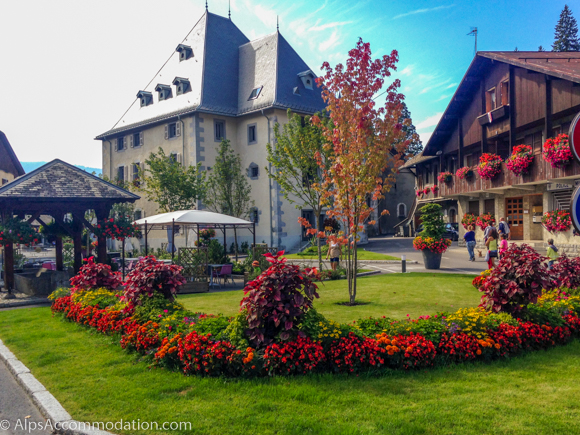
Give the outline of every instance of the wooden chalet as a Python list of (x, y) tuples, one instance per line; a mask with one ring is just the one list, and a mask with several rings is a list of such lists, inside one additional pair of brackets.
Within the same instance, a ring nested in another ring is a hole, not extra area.
[[(419, 159), (409, 162), (404, 166), (414, 171), (418, 190), (438, 185), (438, 191), (418, 199), (417, 210), (424, 202), (441, 201), (450, 218), (460, 221), (465, 213), (481, 214), (487, 212), (495, 214), (496, 218), (504, 217), (510, 221), (513, 240), (544, 241), (553, 236), (541, 226), (541, 217), (546, 211), (569, 208), (572, 191), (580, 177), (580, 165), (574, 161), (563, 169), (554, 168), (542, 158), (542, 147), (546, 139), (561, 133), (568, 133), (571, 121), (580, 111), (580, 53), (576, 52), (478, 52), (473, 60)], [(455, 174), (458, 168), (476, 166), (482, 153), (495, 153), (507, 160), (515, 146), (520, 144), (531, 145), (535, 159), (528, 174), (517, 177), (502, 163), (502, 172), (493, 180), (482, 180), (476, 172), (472, 178), (459, 180)], [(571, 231), (565, 234), (558, 234), (555, 242), (575, 250), (577, 246)], [(439, 183), (436, 176), (443, 171), (454, 173), (451, 183)], [(456, 217), (449, 211), (455, 208)]]
[(12, 148), (5, 134), (0, 130), (0, 186), (6, 184), (25, 173), (23, 168)]

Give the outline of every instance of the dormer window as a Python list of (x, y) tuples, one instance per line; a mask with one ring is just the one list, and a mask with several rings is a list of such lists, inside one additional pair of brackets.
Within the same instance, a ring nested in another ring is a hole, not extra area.
[(254, 89), (253, 89), (248, 99), (248, 101), (253, 100), (258, 98), (263, 88), (263, 86), (261, 86)]
[(307, 70), (298, 74), (298, 75), (302, 81), (305, 88), (311, 90), (313, 89), (314, 80), (315, 76), (313, 72), (311, 70)]
[(151, 92), (143, 91), (139, 91), (136, 97), (140, 99), (140, 105), (141, 107), (145, 107), (153, 103), (153, 97)]
[(300, 91), (298, 87), (294, 87), (293, 90), (293, 94), (296, 95), (300, 96), (300, 94), (301, 96)]
[(172, 91), (171, 86), (162, 84), (158, 84), (155, 88), (155, 91), (158, 92), (159, 100), (159, 101), (163, 101), (172, 98)]
[(188, 59), (192, 57), (193, 57), (193, 51), (191, 47), (183, 44), (179, 44), (176, 49), (176, 52), (180, 53), (179, 54), (179, 58), (180, 62)]
[(181, 95), (191, 91), (191, 86), (189, 80), (185, 78), (177, 77), (173, 80), (172, 84), (176, 86), (176, 95)]

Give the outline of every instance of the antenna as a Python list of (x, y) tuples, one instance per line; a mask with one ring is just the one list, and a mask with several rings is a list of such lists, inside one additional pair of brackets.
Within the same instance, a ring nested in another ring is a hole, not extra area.
[(470, 32), (466, 35), (470, 36), (474, 36), (475, 37), (475, 41), (474, 56), (477, 52), (477, 37), (478, 31), (477, 27), (472, 27)]
[(208, 11), (208, 1), (206, 0), (205, 5), (206, 11)]
[(277, 14), (277, 32), (279, 32), (279, 17)]
[(228, 16), (231, 22), (231, 0), (229, 0), (228, 3)]

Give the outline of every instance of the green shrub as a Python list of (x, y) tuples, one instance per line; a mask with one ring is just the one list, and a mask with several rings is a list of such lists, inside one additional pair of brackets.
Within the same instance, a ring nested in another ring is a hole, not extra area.
[(151, 297), (144, 295), (141, 296), (141, 304), (136, 306), (132, 317), (140, 323), (145, 323), (150, 320), (157, 322), (162, 318), (173, 313), (180, 312), (184, 314), (183, 317), (187, 317), (194, 314), (187, 310), (184, 306), (177, 302), (168, 300), (161, 293), (156, 293)]
[(561, 310), (554, 307), (544, 307), (534, 304), (530, 304), (521, 313), (520, 317), (524, 320), (539, 324), (548, 324), (552, 326), (564, 326), (565, 322), (562, 316)]
[(249, 342), (246, 336), (245, 332), (248, 328), (247, 315), (247, 310), (243, 310), (232, 318), (223, 334), (224, 339), (226, 339), (232, 343), (236, 348), (243, 350), (247, 349), (249, 346)]
[(209, 316), (200, 318), (193, 326), (193, 329), (197, 331), (200, 334), (205, 335), (211, 332), (212, 338), (220, 338), (224, 333), (230, 324), (230, 319), (222, 315), (216, 316)]
[(70, 288), (58, 288), (48, 296), (48, 300), (49, 299), (53, 301), (59, 298), (68, 296), (72, 293)]
[(363, 319), (358, 319), (355, 323), (360, 329), (365, 336), (373, 338), (378, 334), (388, 331), (391, 327), (391, 323), (396, 322), (395, 320), (383, 316), (382, 318), (377, 318), (371, 317)]

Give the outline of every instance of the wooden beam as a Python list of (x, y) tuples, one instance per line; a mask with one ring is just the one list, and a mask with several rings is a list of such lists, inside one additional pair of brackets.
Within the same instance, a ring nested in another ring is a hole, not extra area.
[(547, 74), (545, 77), (545, 113), (544, 134), (544, 138), (547, 139), (552, 136), (552, 80)]
[[(481, 125), (481, 152), (482, 154), (487, 152), (487, 131), (485, 125)], [(481, 98), (481, 113), (484, 114), (486, 113), (486, 93), (484, 80), (482, 80), (480, 88)]]
[(509, 135), (509, 150), (510, 156), (516, 144), (516, 111), (515, 72), (515, 68), (510, 65), (509, 70), (509, 79), (508, 83), (509, 89), (509, 128), (510, 126)]
[(463, 132), (462, 119), (458, 117), (458, 161), (458, 168), (459, 168), (463, 167), (464, 163), (464, 145)]

